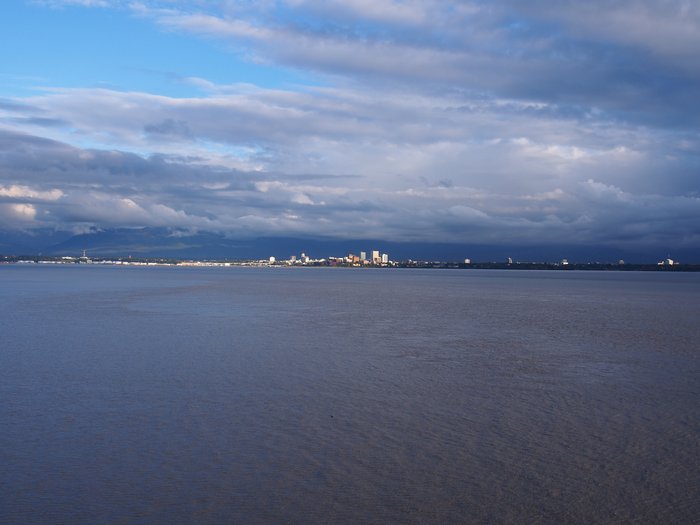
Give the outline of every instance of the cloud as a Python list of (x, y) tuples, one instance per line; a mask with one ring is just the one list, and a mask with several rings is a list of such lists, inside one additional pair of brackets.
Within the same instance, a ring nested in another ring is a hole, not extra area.
[(0, 99), (0, 110), (10, 113), (14, 113), (16, 112), (24, 114), (32, 114), (41, 111), (38, 109), (26, 104), (9, 99)]
[(53, 189), (46, 191), (39, 191), (27, 186), (17, 185), (7, 186), (7, 187), (0, 185), (0, 198), (23, 199), (28, 199), (44, 201), (55, 201), (59, 199), (63, 196), (63, 192), (59, 189)]
[(37, 213), (35, 205), (24, 203), (13, 203), (9, 204), (0, 202), (0, 216), (5, 221), (9, 221), (13, 227), (24, 227), (33, 223)]
[(700, 68), (695, 50), (700, 44), (698, 7), (680, 0), (661, 0), (654, 2), (561, 2), (554, 6), (549, 2), (487, 2), (383, 1), (321, 2), (314, 0), (297, 0), (245, 9), (240, 2), (209, 4), (199, 10), (171, 5), (167, 10), (145, 2), (134, 5), (133, 10), (167, 28), (232, 42), (240, 51), (254, 59), (376, 85), (399, 83), (412, 89), (459, 91), (494, 95), (500, 98), (526, 98), (568, 106), (588, 106), (612, 113), (618, 118), (639, 122), (661, 121), (666, 125), (696, 126), (700, 122), (698, 86)]
[(407, 26), (421, 25), (428, 21), (431, 15), (439, 11), (439, 6), (434, 2), (382, 0), (350, 0), (344, 1), (332, 0), (328, 1), (308, 0), (288, 0), (288, 4), (297, 8), (307, 9), (327, 18), (347, 21), (349, 16), (351, 20), (358, 21), (363, 20)]
[(517, 2), (508, 2), (510, 8), (527, 16), (563, 25), (569, 35), (591, 41), (624, 45), (634, 49), (645, 50), (655, 58), (681, 68), (696, 78), (700, 75), (700, 56), (694, 51), (700, 47), (700, 4), (685, 0), (668, 0), (646, 1), (625, 0), (612, 3), (606, 2), (580, 2), (565, 0), (555, 4), (540, 1), (530, 2), (526, 6)]
[[(449, 185), (430, 179), (398, 178), (369, 183), (361, 178), (327, 176), (322, 179), (269, 171), (247, 172), (188, 163), (186, 159), (146, 158), (118, 151), (87, 150), (29, 136), (6, 134), (4, 144), (13, 144), (15, 149), (36, 151), (34, 156), (11, 157), (0, 147), (0, 168), (11, 181), (0, 188), (3, 221), (18, 228), (51, 226), (79, 232), (91, 227), (173, 226), (193, 231), (212, 231), (234, 236), (279, 235), (305, 235), (344, 238), (374, 237), (394, 240), (487, 243), (554, 244), (563, 242), (637, 244), (668, 242), (686, 243), (695, 238), (700, 208), (700, 197), (633, 193), (595, 179), (559, 178), (556, 187), (539, 193), (527, 193), (456, 176)], [(544, 188), (551, 187), (547, 178), (537, 184)], [(506, 142), (502, 146), (509, 149), (515, 146)]]
[[(273, 89), (247, 83), (219, 84), (208, 78), (182, 77), (198, 94), (178, 98), (136, 90), (46, 87), (30, 95), (0, 99), (0, 195), (3, 223), (20, 228), (47, 226), (72, 230), (96, 227), (170, 226), (244, 236), (273, 234), (426, 241), (501, 243), (691, 244), (697, 242), (700, 154), (700, 76), (697, 60), (698, 8), (681, 1), (560, 2), (446, 2), (411, 0), (346, 1), (288, 0), (284, 2), (119, 2), (117, 7), (181, 35), (224, 41), (235, 54), (270, 65), (301, 70), (319, 82)], [(89, 1), (90, 7), (109, 8), (115, 5)]]
[(103, 8), (121, 5), (120, 0), (29, 0), (35, 4), (55, 8), (74, 6), (85, 7), (99, 7)]

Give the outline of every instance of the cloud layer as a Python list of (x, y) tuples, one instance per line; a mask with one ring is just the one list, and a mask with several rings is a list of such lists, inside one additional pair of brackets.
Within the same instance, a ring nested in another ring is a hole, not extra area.
[(238, 236), (277, 235), (471, 243), (547, 244), (568, 243), (660, 247), (700, 247), (700, 61), (700, 10), (695, 3), (669, 0), (604, 2), (456, 2), (379, 0), (250, 2), (53, 2), (45, 8), (78, 3), (81, 9), (117, 9), (160, 29), (211, 40), (247, 60), (304, 72), (313, 82), (272, 89), (249, 83), (219, 84), (200, 77), (178, 77), (198, 94), (177, 99), (154, 92), (42, 86), (35, 94), (0, 98), (0, 229), (52, 228), (75, 231), (112, 227), (166, 226)]

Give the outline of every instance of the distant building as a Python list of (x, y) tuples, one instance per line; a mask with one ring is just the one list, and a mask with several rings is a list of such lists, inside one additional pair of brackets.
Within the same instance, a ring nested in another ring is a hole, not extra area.
[(389, 257), (387, 253), (385, 253), (381, 255), (381, 261), (383, 264), (387, 264), (389, 261)]
[(561, 265), (565, 266), (569, 264), (568, 260), (566, 259), (562, 259), (561, 261)]
[(365, 251), (361, 251), (359, 256), (361, 261), (365, 261), (367, 259)]
[(270, 256), (269, 258), (269, 262), (270, 264), (274, 264), (276, 262), (276, 258), (274, 256)]
[(372, 253), (372, 261), (373, 263), (377, 263), (381, 262), (380, 252), (377, 250), (373, 250)]
[(512, 264), (513, 262), (512, 258), (510, 257), (508, 257), (506, 261), (507, 264)]
[(467, 265), (471, 264), (471, 259), (469, 258), (465, 258), (464, 260), (464, 264), (468, 264)]
[(657, 264), (660, 266), (672, 266), (676, 264), (678, 264), (678, 262), (670, 258), (667, 258)]

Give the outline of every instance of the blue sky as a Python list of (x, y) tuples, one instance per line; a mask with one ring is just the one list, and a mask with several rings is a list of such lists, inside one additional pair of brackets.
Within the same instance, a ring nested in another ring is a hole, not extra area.
[(223, 42), (200, 38), (154, 26), (153, 21), (137, 14), (131, 9), (120, 7), (112, 9), (87, 8), (79, 3), (64, 2), (44, 3), (10, 0), (5, 4), (0, 25), (3, 40), (11, 50), (3, 58), (3, 96), (23, 96), (43, 86), (60, 87), (100, 87), (126, 91), (146, 91), (175, 97), (196, 96), (199, 90), (183, 80), (189, 77), (205, 78), (218, 84), (248, 82), (267, 87), (277, 87), (308, 80), (304, 73), (245, 60), (239, 51)]
[(575, 244), (645, 251), (700, 250), (700, 4), (683, 0), (559, 2), (396, 0), (190, 0), (10, 0), (0, 8), (0, 230), (16, 235), (49, 229), (76, 233), (111, 228), (170, 227), (182, 232), (214, 232), (237, 238), (275, 235), (341, 239), (370, 238), (397, 241), (521, 245)]

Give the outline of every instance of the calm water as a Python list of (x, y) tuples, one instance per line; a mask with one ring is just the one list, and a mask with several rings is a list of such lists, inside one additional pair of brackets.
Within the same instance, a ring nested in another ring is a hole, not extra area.
[(700, 517), (700, 274), (409, 270), (237, 269), (0, 266), (0, 523), (560, 523), (699, 523)]

